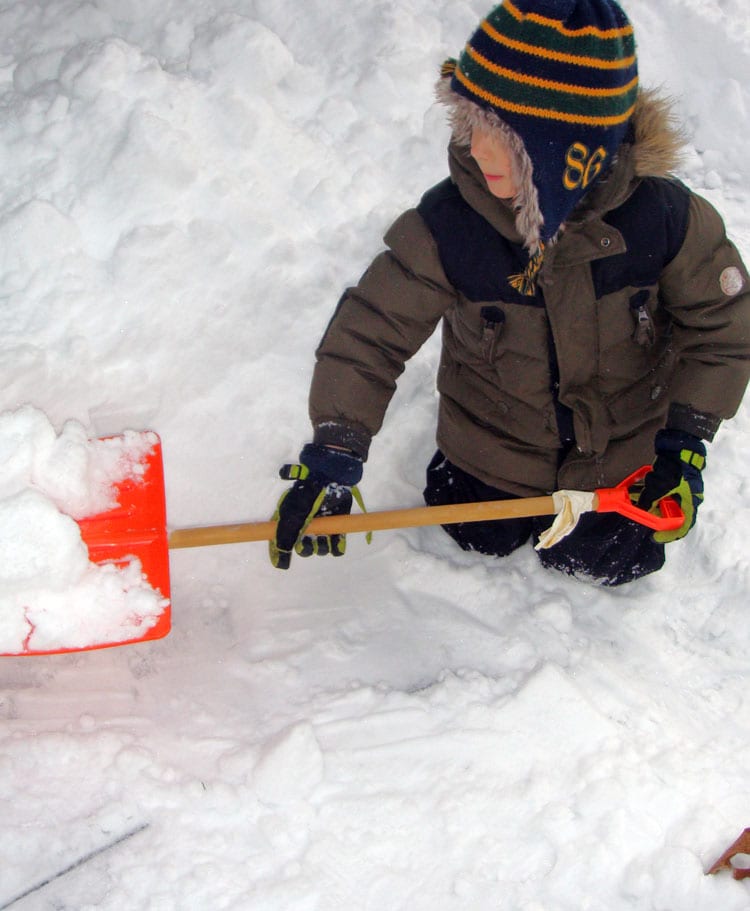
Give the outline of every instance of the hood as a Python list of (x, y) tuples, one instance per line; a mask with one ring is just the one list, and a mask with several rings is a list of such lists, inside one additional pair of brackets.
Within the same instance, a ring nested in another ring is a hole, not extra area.
[(571, 215), (570, 222), (578, 222), (601, 216), (622, 204), (634, 190), (642, 178), (651, 177), (664, 178), (672, 176), (680, 164), (686, 141), (685, 133), (675, 114), (672, 101), (654, 91), (645, 90), (640, 93), (631, 123), (631, 135), (619, 148), (613, 168), (600, 182), (596, 184)]
[[(623, 203), (643, 177), (669, 177), (679, 165), (685, 137), (674, 113), (671, 100), (651, 90), (640, 90), (626, 140), (619, 146), (614, 163), (607, 173), (594, 184), (572, 213), (568, 222), (578, 222), (600, 216)], [(463, 130), (454, 129), (449, 148), (450, 174), (464, 199), (496, 229), (514, 243), (523, 244), (533, 255), (538, 244), (540, 216), (534, 187), (527, 174), (518, 195), (512, 202), (498, 199), (490, 193), (482, 174), (469, 151), (470, 130), (468, 134), (462, 121)]]

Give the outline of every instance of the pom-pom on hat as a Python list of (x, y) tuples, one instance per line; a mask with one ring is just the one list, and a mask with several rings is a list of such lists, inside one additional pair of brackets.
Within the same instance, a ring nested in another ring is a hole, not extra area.
[(542, 220), (538, 238), (540, 247), (555, 236), (563, 222), (599, 176), (610, 168), (616, 151), (626, 135), (636, 99), (638, 80), (633, 29), (624, 12), (613, 0), (505, 0), (490, 12), (469, 40), (458, 61), (447, 61), (441, 73), (453, 92), (498, 117), (520, 137), (533, 167), (532, 176)]

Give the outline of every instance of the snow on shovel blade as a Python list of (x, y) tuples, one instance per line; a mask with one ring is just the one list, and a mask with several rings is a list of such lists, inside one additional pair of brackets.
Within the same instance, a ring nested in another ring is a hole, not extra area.
[(87, 648), (98, 648), (158, 639), (167, 635), (171, 627), (169, 558), (167, 532), (164, 473), (161, 442), (159, 438), (146, 458), (143, 475), (136, 480), (128, 479), (117, 485), (117, 500), (119, 505), (115, 509), (78, 521), (82, 537), (89, 550), (89, 557), (92, 562), (123, 564), (135, 557), (140, 561), (143, 573), (149, 584), (168, 601), (157, 623), (136, 638), (88, 646)]
[[(90, 561), (97, 563), (112, 562), (118, 564), (128, 563), (134, 556), (140, 561), (143, 573), (150, 585), (169, 601), (171, 594), (164, 477), (161, 441), (157, 437), (155, 445), (145, 458), (143, 474), (136, 479), (127, 479), (117, 485), (117, 508), (79, 521), (82, 537), (88, 548)], [(168, 603), (158, 622), (141, 636), (128, 642), (145, 641), (164, 637), (171, 629), (170, 603)]]
[(166, 521), (165, 491), (161, 443), (153, 433), (156, 442), (142, 463), (143, 473), (136, 478), (129, 478), (116, 484), (115, 497), (119, 505), (113, 509), (78, 521), (82, 539), (87, 546), (91, 562), (99, 564), (111, 563), (121, 567), (131, 563), (134, 557), (139, 560), (145, 580), (166, 602), (154, 625), (129, 635), (125, 626), (115, 638), (106, 637), (106, 641), (93, 641), (71, 647), (36, 647), (28, 641), (33, 639), (33, 635), (29, 636), (23, 650), (1, 653), (5, 656), (18, 656), (45, 655), (92, 650), (158, 639), (167, 635), (171, 627), (169, 561)]

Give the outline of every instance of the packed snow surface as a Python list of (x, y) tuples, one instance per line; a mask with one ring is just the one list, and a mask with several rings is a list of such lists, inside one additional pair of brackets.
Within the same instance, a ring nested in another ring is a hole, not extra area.
[[(271, 569), (263, 545), (236, 545), (172, 553), (173, 632), (156, 643), (56, 656), (0, 659), (0, 908), (184, 911), (600, 911), (746, 911), (750, 882), (703, 873), (750, 822), (750, 718), (747, 530), (750, 525), (750, 424), (746, 405), (710, 446), (706, 500), (693, 533), (672, 546), (663, 572), (621, 589), (604, 590), (541, 570), (530, 546), (499, 562), (462, 552), (435, 527), (352, 538), (343, 560), (296, 560), (287, 574)], [(163, 438), (169, 520), (173, 527), (268, 518), (284, 486), (275, 473), (310, 438), (305, 403), (315, 347), (341, 292), (367, 266), (391, 220), (446, 174), (447, 127), (431, 96), (441, 61), (459, 51), (489, 5), (477, 0), (309, 0), (294, 4), (260, 0), (48, 0), (0, 5), (0, 412), (40, 422), (32, 459), (49, 444), (71, 458), (77, 439), (151, 429)], [(691, 138), (680, 176), (719, 208), (745, 258), (750, 260), (750, 25), (745, 0), (623, 0), (636, 26), (642, 81), (671, 93)], [(416, 505), (434, 443), (436, 338), (409, 365), (369, 460), (361, 487), (370, 510)], [(74, 541), (63, 533), (45, 548), (13, 513), (25, 503), (41, 531), (58, 497), (87, 499), (90, 477), (55, 491), (29, 484), (29, 452), (13, 449), (12, 436), (2, 436), (3, 457), (2, 604), (23, 584), (23, 561), (33, 559), (62, 590)]]

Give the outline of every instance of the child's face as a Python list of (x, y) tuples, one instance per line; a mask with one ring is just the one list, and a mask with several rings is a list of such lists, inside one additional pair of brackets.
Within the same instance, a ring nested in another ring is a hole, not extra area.
[(480, 168), (484, 176), (491, 194), (501, 199), (508, 199), (516, 196), (517, 190), (512, 174), (512, 154), (500, 135), (494, 131), (475, 128), (472, 132), (470, 152)]

